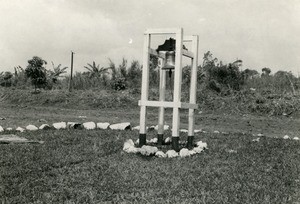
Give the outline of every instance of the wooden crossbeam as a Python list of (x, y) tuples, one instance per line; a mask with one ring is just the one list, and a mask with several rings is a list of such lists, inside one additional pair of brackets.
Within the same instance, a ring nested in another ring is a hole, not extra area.
[(178, 102), (160, 101), (148, 101), (139, 100), (138, 105), (139, 103), (139, 106), (157, 107), (174, 108), (189, 109), (198, 109), (198, 105), (196, 104), (182, 102)]
[(162, 29), (148, 29), (143, 33), (148, 34), (154, 35), (169, 34), (174, 34), (179, 33), (181, 32), (181, 28), (166, 28)]

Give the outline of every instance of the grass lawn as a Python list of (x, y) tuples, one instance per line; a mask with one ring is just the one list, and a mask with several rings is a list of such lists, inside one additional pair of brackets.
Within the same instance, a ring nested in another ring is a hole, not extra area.
[[(208, 150), (188, 158), (175, 158), (171, 159), (151, 157), (144, 157), (140, 155), (128, 154), (122, 151), (122, 147), (125, 140), (130, 138), (134, 140), (138, 138), (138, 132), (134, 131), (92, 130), (49, 130), (35, 132), (17, 133), (29, 139), (44, 140), (45, 144), (0, 144), (0, 203), (7, 203), (161, 203), (296, 203), (300, 202), (300, 141), (263, 137), (257, 142), (252, 142), (253, 136), (234, 133), (228, 135), (216, 134), (201, 134), (196, 136), (196, 141), (201, 140), (208, 143)], [(149, 137), (154, 136), (154, 131)]]

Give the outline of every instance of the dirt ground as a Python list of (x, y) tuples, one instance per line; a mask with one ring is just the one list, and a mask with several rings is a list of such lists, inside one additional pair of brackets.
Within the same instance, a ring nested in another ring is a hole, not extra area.
[[(53, 107), (35, 107), (1, 104), (0, 113), (0, 118), (5, 118), (5, 120), (0, 120), (0, 125), (4, 128), (15, 128), (19, 126), (24, 127), (30, 124), (38, 126), (45, 123), (51, 124), (55, 122), (65, 121), (66, 122), (87, 122), (87, 121), (115, 123), (122, 122), (131, 122), (132, 126), (139, 125), (139, 107), (136, 107), (129, 110), (127, 109), (90, 109), (86, 110), (73, 108), (69, 109)], [(261, 133), (270, 137), (282, 137), (287, 134), (291, 137), (300, 136), (300, 119), (296, 118), (283, 116), (279, 117), (272, 117), (249, 115), (208, 114), (196, 112), (195, 129), (201, 129), (209, 132), (220, 131), (218, 132), (234, 133), (257, 134)], [(158, 114), (157, 109), (150, 108), (147, 113), (147, 126), (156, 125), (158, 120), (157, 116)], [(181, 112), (181, 128), (187, 128), (188, 119), (187, 118), (187, 112)], [(165, 119), (167, 124), (172, 125), (172, 109), (167, 109)]]

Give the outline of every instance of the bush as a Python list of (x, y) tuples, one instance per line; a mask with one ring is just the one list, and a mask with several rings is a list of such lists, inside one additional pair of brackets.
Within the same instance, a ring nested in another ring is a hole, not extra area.
[(35, 56), (30, 60), (28, 60), (28, 64), (29, 64), (25, 70), (25, 73), (27, 77), (31, 79), (31, 81), (35, 88), (35, 90), (38, 88), (44, 88), (47, 83), (46, 72), (46, 70), (44, 66), (43, 67), (44, 63), (46, 66), (47, 62), (46, 61), (39, 57)]

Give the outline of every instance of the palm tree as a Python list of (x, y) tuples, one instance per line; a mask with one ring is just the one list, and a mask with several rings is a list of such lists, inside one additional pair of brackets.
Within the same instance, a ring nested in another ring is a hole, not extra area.
[(53, 72), (51, 69), (50, 72), (50, 77), (51, 77), (53, 82), (56, 83), (58, 79), (59, 76), (60, 78), (60, 75), (67, 72), (66, 69), (69, 67), (65, 67), (61, 68), (61, 64), (60, 64), (57, 66), (55, 66), (53, 62), (51, 62), (53, 67)]
[(91, 64), (87, 63), (88, 66), (84, 66), (84, 68), (85, 68), (89, 71), (89, 75), (92, 79), (92, 77), (98, 77), (96, 78), (103, 76), (110, 68), (111, 67), (107, 68), (101, 67), (101, 69), (99, 63), (97, 66), (94, 60), (93, 63), (94, 64)]

